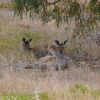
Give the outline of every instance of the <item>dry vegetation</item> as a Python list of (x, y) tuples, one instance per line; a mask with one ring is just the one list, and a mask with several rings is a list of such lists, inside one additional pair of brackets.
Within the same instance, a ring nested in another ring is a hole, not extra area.
[[(60, 28), (56, 27), (53, 21), (49, 23), (47, 23), (43, 28), (41, 22), (36, 20), (32, 22), (28, 17), (24, 16), (22, 21), (21, 19), (17, 17), (13, 18), (13, 11), (10, 11), (6, 9), (0, 9), (0, 93), (2, 93), (6, 96), (6, 93), (12, 93), (31, 94), (35, 94), (35, 98), (25, 99), (19, 99), (22, 100), (100, 100), (100, 71), (98, 70), (100, 66), (100, 60), (92, 63), (93, 67), (98, 67), (94, 69), (90, 67), (90, 62), (81, 61), (76, 64), (77, 63), (72, 63), (70, 68), (68, 70), (62, 71), (49, 71), (43, 72), (32, 69), (27, 69), (27, 70), (22, 68), (18, 70), (15, 70), (15, 68), (24, 66), (33, 62), (34, 62), (34, 58), (33, 54), (22, 54), (22, 40), (20, 40), (24, 37), (28, 39), (32, 37), (33, 39), (31, 45), (44, 44), (44, 43), (49, 44), (54, 44), (54, 40), (57, 39), (61, 41), (68, 39), (69, 41), (67, 45), (66, 50), (67, 54), (69, 52), (77, 45), (77, 49), (78, 47), (78, 43), (84, 42), (82, 43), (85, 44), (85, 51), (89, 53), (93, 58), (98, 58), (100, 55), (100, 46), (98, 46), (95, 42), (90, 39), (90, 37), (73, 40), (71, 40), (72, 34), (73, 34), (73, 30), (65, 30), (66, 25), (62, 24)], [(39, 97), (37, 97), (42, 95), (37, 93), (45, 93), (41, 96), (46, 96), (44, 97), (40, 97), (43, 99), (39, 99)], [(0, 96), (0, 100), (5, 100), (1, 95)], [(70, 24), (71, 27), (73, 27), (73, 24)], [(91, 90), (94, 88), (95, 92)], [(78, 84), (79, 88), (76, 88)], [(80, 85), (80, 84), (84, 84), (85, 85)], [(83, 92), (81, 91), (85, 91), (85, 93)], [(12, 100), (14, 99), (10, 99), (8, 100)], [(69, 88), (72, 87), (74, 88)]]

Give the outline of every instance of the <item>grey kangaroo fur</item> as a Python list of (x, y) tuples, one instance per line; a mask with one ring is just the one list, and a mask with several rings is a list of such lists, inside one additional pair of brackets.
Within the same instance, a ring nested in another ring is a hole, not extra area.
[(58, 46), (58, 50), (56, 60), (55, 66), (55, 70), (64, 70), (64, 69), (69, 67), (70, 65), (70, 61), (69, 57), (67, 57), (66, 53), (64, 51), (64, 47), (68, 40), (66, 40), (62, 43), (58, 43), (60, 42), (57, 40), (55, 40), (56, 45)]

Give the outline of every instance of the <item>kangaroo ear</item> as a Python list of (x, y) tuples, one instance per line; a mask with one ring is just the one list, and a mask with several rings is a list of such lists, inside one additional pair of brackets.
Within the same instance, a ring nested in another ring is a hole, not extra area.
[(59, 45), (59, 41), (57, 40), (55, 40), (55, 42), (58, 46)]
[(27, 40), (24, 38), (22, 38), (22, 41), (25, 42)]
[(32, 39), (33, 38), (29, 39), (29, 42), (33, 41), (32, 40)]
[(65, 45), (66, 44), (68, 40), (66, 40), (62, 43)]

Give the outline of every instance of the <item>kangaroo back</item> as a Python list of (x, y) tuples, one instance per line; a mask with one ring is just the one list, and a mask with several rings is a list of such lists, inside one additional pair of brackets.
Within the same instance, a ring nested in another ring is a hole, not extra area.
[(34, 48), (30, 48), (30, 52), (31, 51), (34, 53), (35, 57), (39, 57), (38, 58), (46, 56), (48, 53), (47, 49), (47, 45), (38, 45), (36, 46), (32, 47)]

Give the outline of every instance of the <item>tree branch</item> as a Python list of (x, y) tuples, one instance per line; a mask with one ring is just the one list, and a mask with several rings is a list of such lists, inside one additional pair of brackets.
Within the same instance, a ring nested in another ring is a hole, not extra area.
[(48, 0), (46, 0), (46, 4), (47, 3), (50, 5), (54, 5), (59, 2), (61, 1), (59, 0), (57, 0), (53, 2), (48, 2)]
[[(65, 7), (60, 13), (60, 15), (65, 11), (67, 7)], [(54, 16), (54, 17), (48, 20), (47, 22), (48, 22), (58, 17)]]

